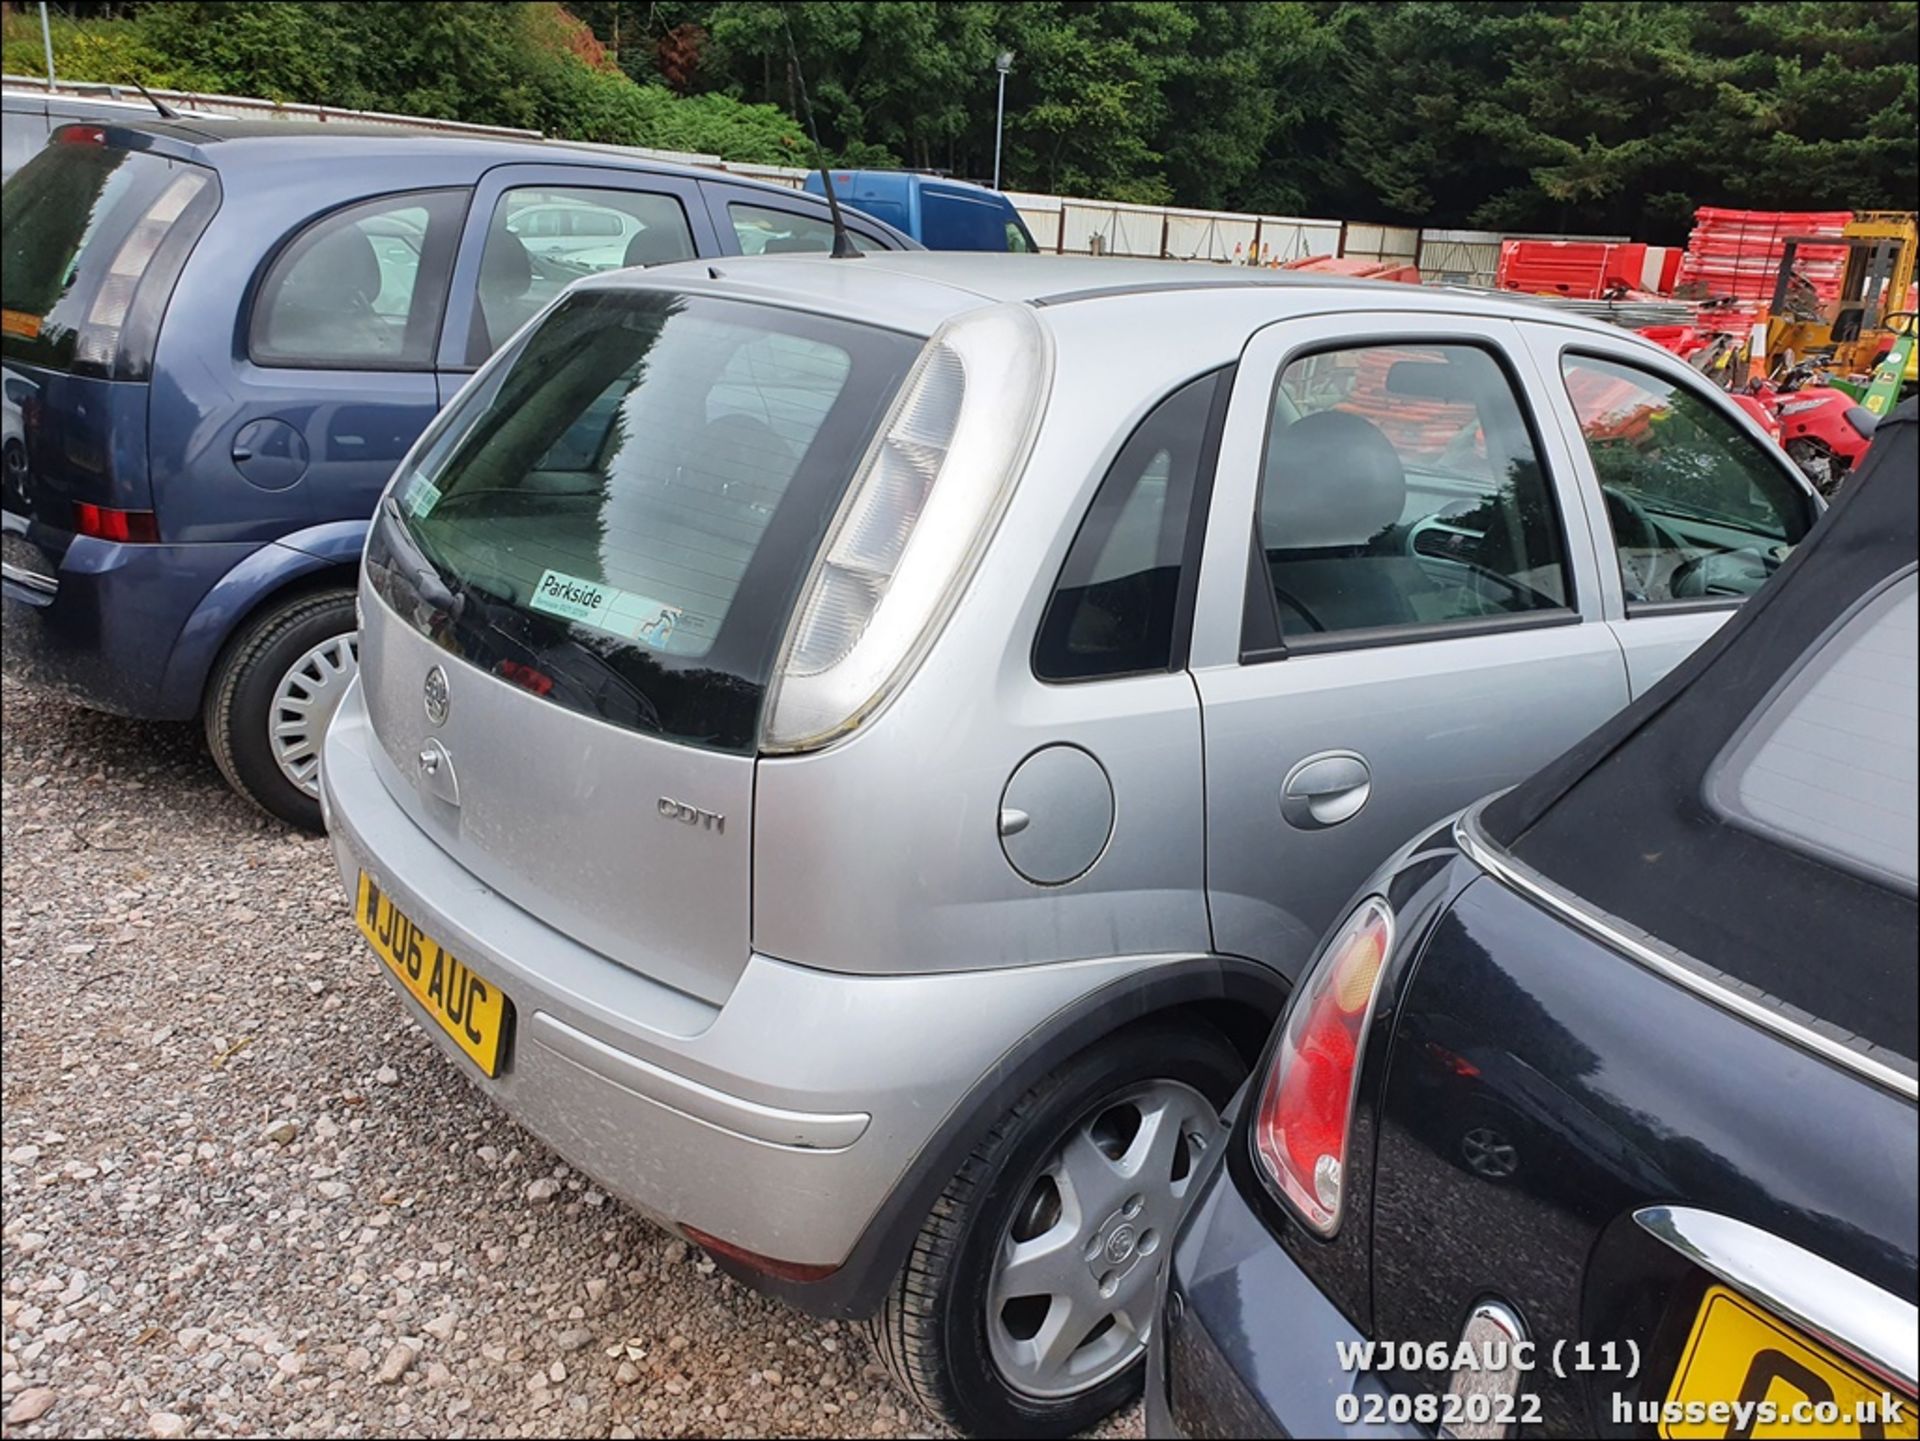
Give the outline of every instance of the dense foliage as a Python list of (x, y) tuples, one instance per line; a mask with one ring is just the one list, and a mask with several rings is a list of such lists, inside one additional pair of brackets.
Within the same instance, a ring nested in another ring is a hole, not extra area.
[(681, 84), (793, 108), (786, 33), (790, 29), (828, 147), (981, 178), (992, 171), (996, 51), (1016, 52), (1007, 94), (1005, 181), (1010, 187), (1197, 205), (1415, 222), (1628, 233), (1647, 239), (1679, 239), (1694, 205), (1712, 203), (1774, 208), (1914, 208), (1920, 153), (1915, 137), (1920, 5), (1842, 0), (1687, 0), (1568, 0), (1382, 4), (1343, 0), (1102, 0), (810, 0), (806, 3), (585, 0), (569, 5), (636, 76), (691, 76)]
[[(554, 134), (803, 162), (802, 81), (827, 149), (844, 160), (991, 174), (997, 52), (1011, 49), (1003, 174), (1008, 187), (1338, 217), (1680, 237), (1692, 207), (1705, 202), (1771, 208), (1914, 208), (1920, 156), (1915, 137), (1920, 5), (1859, 0), (1561, 0), (1378, 4), (1357, 0), (810, 0), (576, 0), (569, 4), (379, 3), (69, 4), (57, 38), (59, 69), (78, 78), (130, 79), (540, 127)], [(7, 69), (38, 70), (38, 25), (24, 12), (7, 20)]]
[[(71, 5), (54, 26), (55, 73), (71, 80), (139, 81), (149, 85), (534, 128), (568, 138), (692, 151), (768, 163), (806, 163), (811, 152), (795, 122), (775, 106), (748, 104), (722, 92), (680, 97), (658, 82), (639, 85), (620, 71), (588, 28), (557, 5), (541, 3), (462, 3), (456, 0), (236, 0), (171, 0), (167, 3), (103, 6)], [(36, 74), (44, 69), (37, 13), (8, 13), (4, 27), (6, 72)]]

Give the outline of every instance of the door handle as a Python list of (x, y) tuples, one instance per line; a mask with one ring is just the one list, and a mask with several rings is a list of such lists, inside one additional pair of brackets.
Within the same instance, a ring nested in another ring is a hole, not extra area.
[(1363, 757), (1352, 751), (1326, 751), (1302, 760), (1289, 771), (1282, 786), (1281, 809), (1284, 820), (1296, 828), (1309, 830), (1328, 828), (1348, 820), (1359, 813), (1370, 797), (1371, 772)]

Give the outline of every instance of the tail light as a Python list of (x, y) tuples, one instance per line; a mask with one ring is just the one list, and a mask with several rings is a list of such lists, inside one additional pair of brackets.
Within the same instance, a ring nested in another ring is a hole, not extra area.
[(1364, 900), (1342, 925), (1303, 982), (1285, 1020), (1253, 1124), (1256, 1153), (1286, 1200), (1310, 1229), (1323, 1237), (1332, 1236), (1340, 1224), (1354, 1106), (1366, 1032), (1394, 936), (1394, 913), (1378, 896)]
[(93, 299), (75, 345), (75, 361), (113, 370), (120, 348), (121, 337), (138, 288), (160, 246), (183, 211), (208, 184), (205, 173), (197, 168), (185, 168), (152, 202), (118, 248)]
[(993, 533), (1028, 450), (1047, 393), (1050, 358), (1047, 336), (1028, 307), (1008, 304), (972, 312), (945, 326), (927, 343), (848, 489), (808, 580), (783, 647), (762, 745), (768, 751), (797, 751), (825, 743), (853, 728), (892, 694), (943, 623)]
[(75, 504), (75, 530), (79, 534), (103, 540), (121, 543), (158, 543), (159, 537), (156, 514), (152, 511), (115, 509), (82, 502)]

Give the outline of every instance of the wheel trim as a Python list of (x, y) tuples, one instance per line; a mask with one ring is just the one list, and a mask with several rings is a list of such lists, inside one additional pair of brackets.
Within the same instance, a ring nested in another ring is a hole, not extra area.
[[(1020, 1236), (1019, 1223), (1033, 1208), (1021, 1204), (999, 1239), (988, 1290), (985, 1321), (991, 1359), (1008, 1386), (1036, 1400), (1062, 1400), (1090, 1390), (1126, 1369), (1142, 1354), (1150, 1338), (1157, 1272), (1192, 1194), (1201, 1152), (1217, 1141), (1221, 1127), (1216, 1108), (1197, 1089), (1163, 1078), (1130, 1088), (1097, 1105), (1071, 1127), (1020, 1193), (1024, 1201), (1038, 1187), (1052, 1187), (1059, 1204), (1042, 1209), (1051, 1219), (1037, 1235)], [(1114, 1119), (1134, 1122), (1122, 1140), (1114, 1137)]]
[(305, 796), (319, 798), (320, 747), (327, 727), (358, 668), (358, 635), (352, 632), (326, 638), (299, 657), (278, 680), (268, 714), (269, 738), (275, 762), (283, 776)]

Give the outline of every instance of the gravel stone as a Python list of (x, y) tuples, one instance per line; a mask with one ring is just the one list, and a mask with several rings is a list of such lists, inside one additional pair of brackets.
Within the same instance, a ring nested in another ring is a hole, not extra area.
[[(327, 843), (288, 831), (225, 790), (195, 725), (144, 724), (79, 710), (7, 679), (0, 688), (0, 1022), (1, 1378), (8, 1438), (59, 1435), (523, 1435), (880, 1437), (937, 1434), (884, 1377), (859, 1327), (806, 1317), (729, 1280), (698, 1252), (610, 1200), (505, 1117), (415, 1025), (360, 936)], [(1098, 1434), (1139, 1437), (1138, 1407)]]
[(37, 1420), (48, 1412), (59, 1397), (53, 1389), (45, 1387), (34, 1387), (20, 1392), (7, 1411), (6, 1420), (8, 1425), (21, 1425)]

